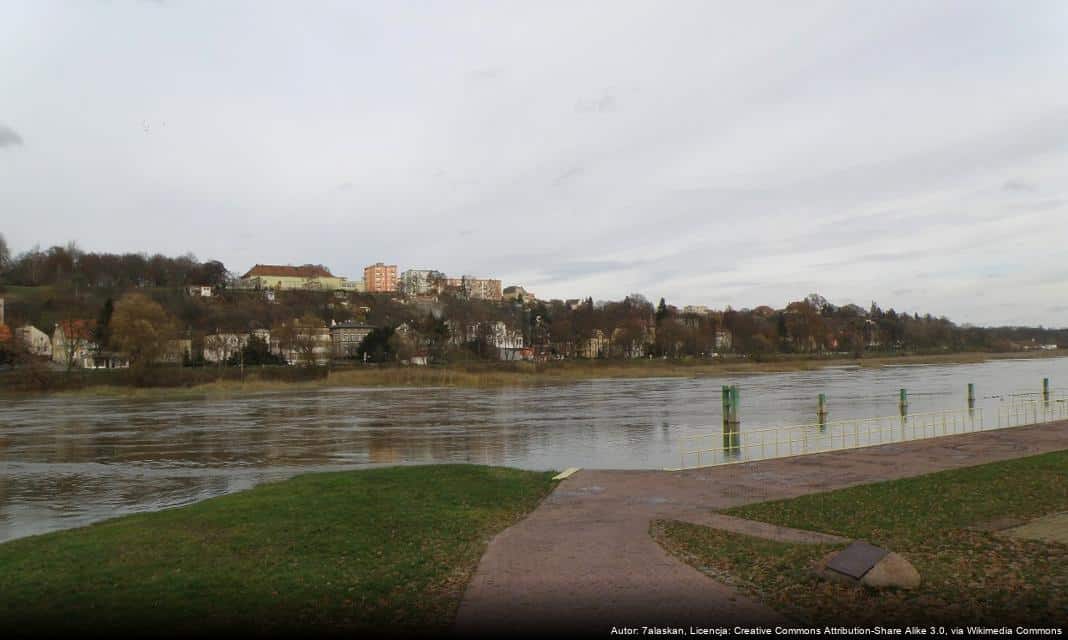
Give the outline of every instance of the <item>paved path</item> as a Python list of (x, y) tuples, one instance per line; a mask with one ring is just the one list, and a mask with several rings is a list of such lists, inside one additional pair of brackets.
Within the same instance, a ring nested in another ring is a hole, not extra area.
[[(651, 520), (660, 518), (684, 520), (729, 528), (747, 525), (726, 521), (711, 510), (962, 467), (1068, 448), (1068, 421), (1064, 422), (893, 444), (867, 448), (679, 472), (583, 470), (562, 481), (542, 505), (521, 522), (498, 535), (489, 545), (461, 603), (454, 629), (463, 634), (511, 632), (583, 632), (607, 636), (612, 626), (711, 626), (743, 624), (774, 624), (784, 622), (778, 614), (669, 556), (648, 534)], [(758, 527), (758, 535), (796, 535), (789, 530), (777, 532)]]

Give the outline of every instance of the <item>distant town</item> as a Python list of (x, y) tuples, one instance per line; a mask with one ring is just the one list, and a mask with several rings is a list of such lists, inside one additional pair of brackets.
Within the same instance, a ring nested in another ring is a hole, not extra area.
[(6, 257), (0, 270), (0, 363), (8, 367), (46, 367), (69, 370), (174, 365), (219, 367), (261, 365), (324, 366), (333, 362), (374, 363), (392, 362), (416, 366), (470, 360), (529, 361), (660, 358), (701, 360), (790, 354), (862, 357), (866, 354), (1054, 350), (1068, 343), (1068, 331), (1039, 328), (958, 326), (946, 318), (850, 304), (837, 306), (815, 293), (779, 308), (717, 309), (692, 305), (679, 307), (634, 293), (618, 301), (542, 298), (518, 283), (504, 286), (500, 279), (470, 275), (452, 276), (433, 269), (399, 268), (381, 261), (366, 266), (358, 279), (335, 275), (326, 265), (257, 264), (241, 275), (231, 274), (222, 263), (192, 258), (82, 252), (72, 245)]

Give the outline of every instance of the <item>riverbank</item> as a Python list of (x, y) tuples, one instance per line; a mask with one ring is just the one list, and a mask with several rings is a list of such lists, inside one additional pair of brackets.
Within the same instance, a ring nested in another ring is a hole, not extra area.
[[(592, 379), (677, 378), (792, 372), (834, 367), (876, 368), (890, 366), (936, 364), (972, 364), (996, 360), (1064, 357), (1068, 354), (1057, 352), (1023, 352), (993, 353), (964, 352), (955, 354), (883, 355), (860, 358), (778, 356), (759, 360), (736, 358), (717, 360), (577, 360), (540, 363), (520, 362), (476, 362), (424, 367), (394, 365), (345, 367), (328, 370), (285, 367), (247, 368), (242, 379), (236, 369), (167, 369), (165, 379), (148, 386), (139, 386), (121, 372), (92, 371), (71, 373), (77, 384), (63, 385), (62, 374), (56, 374), (54, 387), (44, 390), (24, 390), (10, 384), (0, 394), (12, 396), (45, 393), (156, 398), (209, 397), (275, 391), (305, 391), (335, 387), (436, 387), (495, 388), (563, 384)], [(10, 380), (19, 373), (10, 371), (2, 375)]]
[(729, 516), (867, 541), (902, 554), (916, 567), (923, 579), (919, 589), (909, 592), (867, 590), (815, 578), (810, 568), (823, 555), (842, 546), (775, 541), (684, 522), (656, 521), (652, 528), (653, 537), (680, 559), (727, 581), (793, 619), (814, 626), (847, 622), (864, 626), (891, 625), (905, 626), (916, 623), (973, 624), (994, 627), (1006, 625), (1061, 625), (1068, 622), (1068, 546), (999, 533), (993, 523), (1017, 524), (1068, 509), (1068, 452), (1061, 452), (729, 509)]
[(0, 545), (0, 624), (19, 633), (97, 634), (206, 636), (228, 631), (242, 635), (336, 634), (371, 630), (403, 635), (407, 632), (443, 632), (450, 626), (463, 591), (489, 539), (533, 510), (554, 485), (550, 473), (467, 465), (443, 465), (311, 474), (174, 509), (119, 518), (82, 528), (15, 540)]

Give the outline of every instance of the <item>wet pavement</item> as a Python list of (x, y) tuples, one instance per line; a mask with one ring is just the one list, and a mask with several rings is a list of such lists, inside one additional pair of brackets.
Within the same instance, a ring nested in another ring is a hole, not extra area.
[[(668, 555), (648, 534), (653, 519), (677, 519), (715, 526), (719, 517), (712, 511), (754, 502), (790, 497), (1020, 457), (1068, 448), (1068, 421), (1047, 424), (923, 440), (885, 446), (715, 467), (681, 472), (581, 470), (560, 483), (554, 492), (525, 520), (501, 533), (491, 542), (467, 590), (457, 615), (456, 630), (462, 633), (486, 633), (512, 629), (540, 632), (572, 631), (607, 634), (613, 626), (630, 625), (707, 626), (745, 624), (777, 624), (782, 616)], [(1062, 520), (1052, 526), (1065, 527)]]

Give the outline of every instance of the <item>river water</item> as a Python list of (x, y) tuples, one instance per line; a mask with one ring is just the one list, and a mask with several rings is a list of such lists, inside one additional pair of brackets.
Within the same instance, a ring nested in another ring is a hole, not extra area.
[(684, 437), (721, 429), (721, 385), (734, 384), (740, 389), (741, 435), (761, 427), (815, 422), (816, 394), (826, 393), (832, 420), (889, 415), (898, 412), (898, 388), (908, 388), (910, 412), (965, 408), (967, 382), (975, 382), (979, 408), (993, 409), (1010, 393), (1040, 392), (1043, 376), (1068, 387), (1068, 358), (994, 361), (980, 364), (892, 366), (871, 369), (833, 368), (800, 372), (715, 377), (593, 380), (566, 385), (507, 389), (361, 388), (255, 394), (233, 398), (165, 400), (35, 397), (0, 404), (0, 541), (77, 526), (118, 515), (181, 505), (304, 472), (407, 463), (472, 462), (536, 469), (591, 468), (660, 468), (677, 465)]

